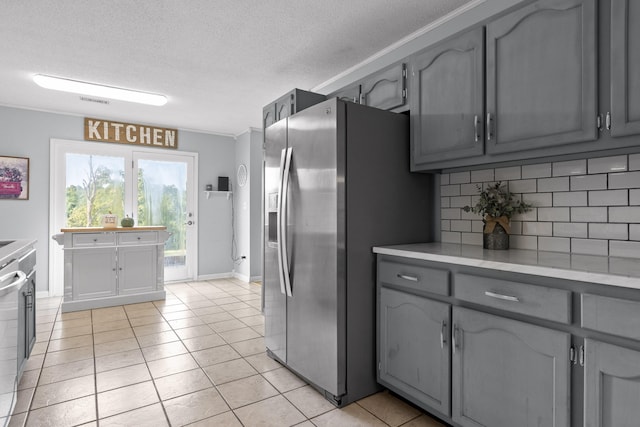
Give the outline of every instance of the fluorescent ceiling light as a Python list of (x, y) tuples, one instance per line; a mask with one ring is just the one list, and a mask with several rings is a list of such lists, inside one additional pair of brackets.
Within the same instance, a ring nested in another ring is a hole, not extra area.
[(163, 95), (148, 93), (132, 90), (107, 86), (85, 82), (50, 76), (38, 74), (33, 77), (35, 83), (44, 88), (87, 95), (138, 103), (157, 106), (161, 106), (167, 104), (167, 98)]

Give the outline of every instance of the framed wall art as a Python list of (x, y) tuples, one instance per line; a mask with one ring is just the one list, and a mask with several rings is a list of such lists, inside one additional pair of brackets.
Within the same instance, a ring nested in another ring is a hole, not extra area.
[(29, 200), (29, 158), (4, 156), (0, 156), (0, 199), (6, 199)]

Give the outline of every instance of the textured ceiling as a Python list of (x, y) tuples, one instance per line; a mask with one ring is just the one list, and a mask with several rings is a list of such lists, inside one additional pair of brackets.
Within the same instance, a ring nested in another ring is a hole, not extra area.
[[(217, 133), (237, 135), (252, 127), (261, 128), (262, 107), (294, 87), (308, 89), (322, 83), (470, 1), (465, 0), (84, 0), (1, 0), (0, 8), (0, 104), (14, 106)], [(76, 95), (43, 89), (32, 83), (31, 76), (39, 73), (163, 94), (170, 100), (164, 107), (156, 107), (112, 101), (107, 105), (83, 101)]]

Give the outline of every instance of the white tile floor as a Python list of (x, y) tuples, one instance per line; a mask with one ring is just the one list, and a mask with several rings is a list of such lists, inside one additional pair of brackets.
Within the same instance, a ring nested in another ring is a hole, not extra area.
[(233, 280), (213, 280), (209, 281), (167, 285), (167, 300), (62, 314), (59, 310), (60, 298), (38, 299), (37, 304), (37, 341), (19, 387), (18, 401), (9, 426), (185, 426), (384, 426), (433, 427), (441, 425), (414, 407), (386, 392), (374, 395), (338, 410), (312, 388), (266, 355), (264, 341), (264, 320), (260, 310), (260, 286)]

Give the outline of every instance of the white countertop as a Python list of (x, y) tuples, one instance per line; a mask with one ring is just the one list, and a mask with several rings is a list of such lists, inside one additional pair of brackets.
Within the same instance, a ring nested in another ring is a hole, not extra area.
[(0, 265), (1, 265), (10, 260), (17, 257), (23, 251), (25, 247), (32, 245), (36, 242), (36, 240), (24, 239), (15, 240), (8, 239), (2, 241), (5, 242), (11, 240), (11, 243), (0, 247)]
[(571, 254), (516, 249), (504, 250), (486, 250), (479, 246), (441, 243), (414, 244), (376, 247), (372, 248), (374, 253), (395, 256), (505, 271), (586, 282), (630, 288), (640, 289), (640, 259)]

